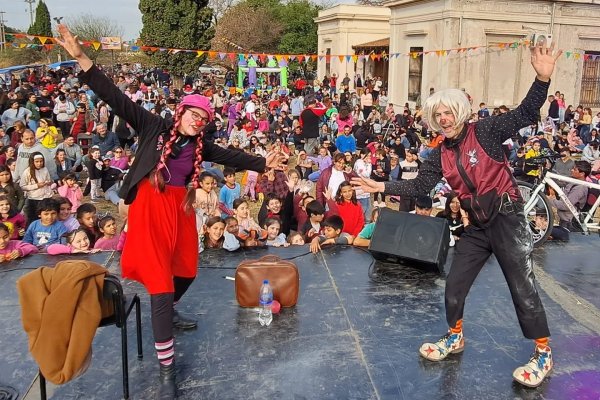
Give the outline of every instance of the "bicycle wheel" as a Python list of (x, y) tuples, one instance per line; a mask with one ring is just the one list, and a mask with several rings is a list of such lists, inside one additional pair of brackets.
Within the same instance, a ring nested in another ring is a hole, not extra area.
[(540, 192), (536, 195), (536, 199), (527, 207), (532, 193), (535, 189), (535, 186), (529, 183), (519, 181), (518, 184), (519, 189), (526, 205), (525, 215), (532, 232), (534, 245), (536, 247), (543, 245), (550, 235), (552, 230), (554, 215), (548, 199), (544, 193)]

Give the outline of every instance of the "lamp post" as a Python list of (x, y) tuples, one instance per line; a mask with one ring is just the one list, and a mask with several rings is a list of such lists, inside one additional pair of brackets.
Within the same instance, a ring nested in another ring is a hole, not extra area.
[(29, 4), (30, 22), (30, 26), (33, 25), (34, 21), (33, 12), (33, 4), (37, 1), (35, 0), (24, 0), (25, 2)]

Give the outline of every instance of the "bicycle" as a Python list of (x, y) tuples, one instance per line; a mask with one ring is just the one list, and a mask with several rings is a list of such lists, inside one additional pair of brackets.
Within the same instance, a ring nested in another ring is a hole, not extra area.
[(540, 177), (535, 185), (527, 182), (518, 181), (518, 186), (525, 203), (524, 209), (527, 220), (533, 234), (534, 246), (538, 247), (544, 244), (550, 235), (552, 230), (554, 219), (553, 211), (549, 200), (545, 193), (546, 185), (554, 189), (558, 197), (562, 199), (569, 210), (574, 216), (573, 220), (581, 227), (582, 233), (587, 235), (591, 231), (600, 232), (600, 223), (593, 221), (595, 212), (600, 205), (600, 195), (588, 211), (579, 211), (569, 200), (562, 189), (556, 181), (558, 181), (585, 186), (589, 189), (595, 189), (600, 191), (600, 183), (596, 183), (584, 181), (561, 175), (548, 171), (547, 165), (547, 161), (553, 161), (561, 156), (557, 154), (545, 155), (529, 159), (528, 162), (533, 162), (540, 165)]

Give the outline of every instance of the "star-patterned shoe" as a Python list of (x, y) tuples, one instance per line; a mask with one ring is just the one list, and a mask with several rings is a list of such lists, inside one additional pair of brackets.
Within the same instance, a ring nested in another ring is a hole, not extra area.
[(421, 356), (431, 361), (440, 361), (446, 358), (450, 354), (463, 352), (464, 348), (464, 340), (462, 332), (456, 333), (449, 332), (435, 343), (425, 343), (420, 347), (419, 352)]
[(513, 373), (514, 380), (525, 386), (531, 387), (535, 387), (539, 386), (547, 375), (551, 372), (553, 365), (552, 353), (550, 347), (546, 346), (536, 346), (535, 351), (528, 363), (523, 366), (517, 368)]

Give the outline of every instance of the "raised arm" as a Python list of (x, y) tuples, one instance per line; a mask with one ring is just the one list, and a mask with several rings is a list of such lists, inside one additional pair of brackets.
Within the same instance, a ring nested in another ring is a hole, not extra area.
[(112, 81), (98, 69), (83, 51), (77, 39), (68, 29), (65, 25), (59, 24), (58, 31), (63, 39), (57, 41), (78, 63), (83, 71), (80, 75), (80, 79), (88, 84), (93, 91), (112, 108), (115, 113), (124, 119), (138, 132), (143, 132), (145, 127), (154, 124), (164, 124), (164, 120), (159, 115), (155, 115), (146, 110), (132, 101), (116, 87)]
[(510, 138), (519, 130), (539, 120), (539, 111), (546, 99), (551, 77), (555, 67), (556, 62), (562, 54), (562, 50), (554, 51), (554, 41), (549, 49), (545, 46), (533, 46), (530, 48), (531, 56), (531, 64), (536, 73), (536, 78), (525, 98), (515, 110), (502, 115), (484, 119), (479, 123), (484, 130), (489, 130), (497, 139), (501, 143)]

